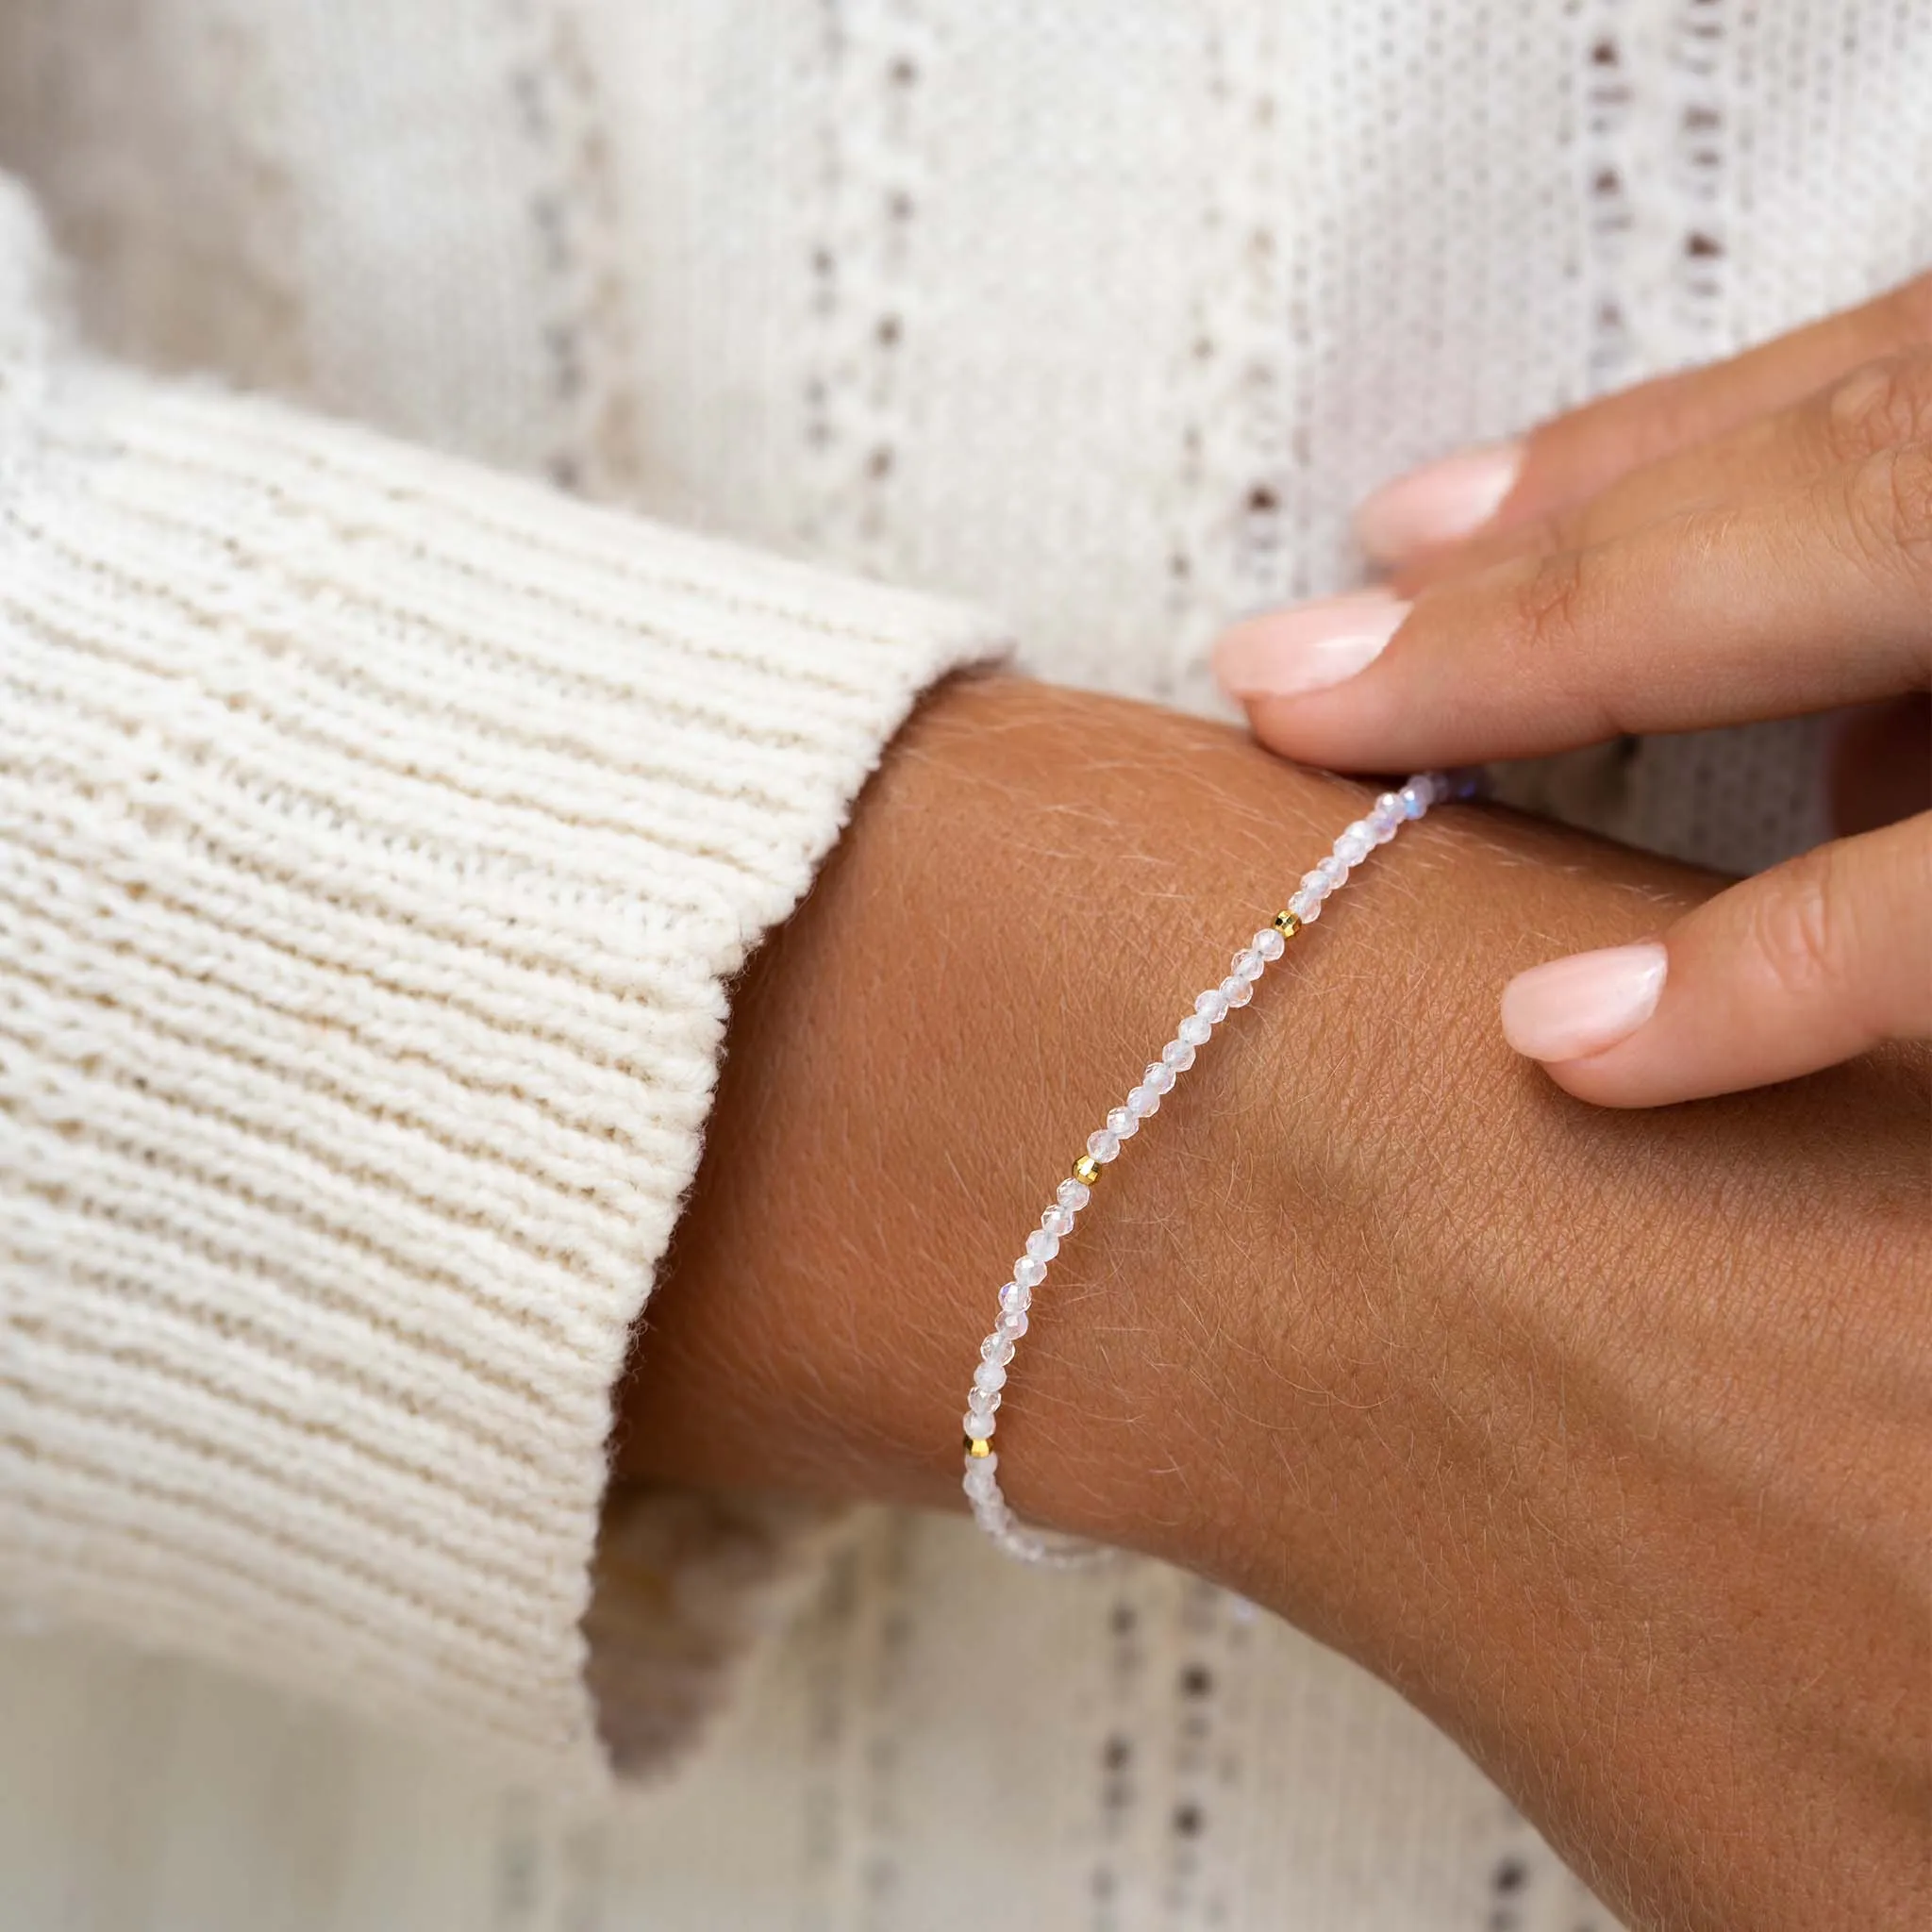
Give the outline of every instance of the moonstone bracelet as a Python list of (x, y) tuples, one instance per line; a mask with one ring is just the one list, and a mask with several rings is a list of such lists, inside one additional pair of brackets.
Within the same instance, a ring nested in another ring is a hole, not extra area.
[(1229, 975), (1200, 994), (1157, 1058), (1089, 1141), (1013, 1265), (1012, 1278), (999, 1290), (999, 1312), (993, 1332), (982, 1343), (964, 1420), (966, 1449), (963, 1485), (980, 1526), (1008, 1554), (1030, 1562), (1064, 1567), (1091, 1560), (1098, 1552), (1076, 1540), (1041, 1535), (1018, 1522), (997, 1482), (998, 1457), (991, 1446), (1009, 1365), (1027, 1328), (1031, 1299), (1108, 1166), (1195, 1060), (1197, 1051), (1232, 1010), (1247, 1006), (1268, 964), (1281, 958), (1289, 941), (1319, 918), (1323, 903), (1377, 846), (1388, 842), (1405, 822), (1421, 819), (1432, 805), (1474, 790), (1474, 777), (1433, 773), (1411, 777), (1399, 791), (1378, 795), (1371, 811), (1338, 836), (1330, 856), (1303, 876), (1289, 904), (1233, 958)]

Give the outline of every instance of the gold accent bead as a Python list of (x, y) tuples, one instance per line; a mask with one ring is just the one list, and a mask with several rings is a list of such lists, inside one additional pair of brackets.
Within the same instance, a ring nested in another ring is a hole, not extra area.
[(990, 1441), (980, 1439), (967, 1439), (967, 1454), (974, 1458), (984, 1458), (991, 1454)]
[(1275, 915), (1272, 924), (1283, 936), (1285, 940), (1292, 940), (1302, 928), (1303, 922), (1299, 916), (1291, 910), (1284, 909)]
[(1097, 1184), (1101, 1176), (1101, 1164), (1090, 1154), (1083, 1154), (1074, 1162), (1073, 1168), (1074, 1177), (1090, 1188)]

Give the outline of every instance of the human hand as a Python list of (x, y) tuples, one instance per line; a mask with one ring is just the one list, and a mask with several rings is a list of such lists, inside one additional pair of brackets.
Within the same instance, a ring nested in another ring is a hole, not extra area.
[[(1236, 626), (1217, 646), (1216, 671), (1271, 749), (1330, 769), (1378, 771), (1541, 755), (1627, 733), (1676, 731), (1910, 697), (1887, 725), (1911, 763), (1924, 764), (1932, 634), (1932, 275), (1878, 300), (1714, 367), (1653, 382), (1543, 425), (1520, 444), (1462, 454), (1391, 484), (1362, 507), (1363, 543), (1397, 573), (1393, 588), (1267, 614)], [(1731, 889), (1656, 935), (1537, 966), (1511, 980), (1501, 1000), (1505, 1036), (1578, 1097), (1612, 1107), (1651, 1106), (1762, 1085), (1831, 1065), (1889, 1039), (1932, 1036), (1932, 812), (1837, 841)]]
[[(1811, 1081), (1652, 1116), (1577, 1107), (1510, 1055), (1493, 1031), (1493, 988), (1549, 943), (1578, 951), (1611, 941), (1640, 906), (1669, 922), (1709, 895), (1703, 874), (1498, 811), (1436, 811), (1355, 877), (1108, 1174), (1039, 1296), (1000, 1420), (1001, 1483), (1028, 1522), (1179, 1561), (1287, 1617), (1391, 1681), (1477, 1758), (1633, 1927), (1714, 1932), (1848, 1932), (1924, 1920), (1932, 1600), (1923, 1472), (1932, 1452), (1932, 1232), (1925, 1180), (1926, 1068), (1919, 1056), (1875, 1055)], [(706, 1153), (626, 1388), (615, 1460), (638, 1479), (958, 1507), (958, 1377), (1039, 1195), (1202, 979), (1367, 801), (1361, 791), (1269, 757), (1225, 727), (1095, 695), (993, 678), (949, 685), (900, 734), (813, 891), (741, 981)]]

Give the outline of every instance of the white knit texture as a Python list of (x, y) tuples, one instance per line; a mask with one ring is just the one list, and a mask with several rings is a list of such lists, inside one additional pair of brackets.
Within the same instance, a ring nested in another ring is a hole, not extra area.
[(525, 1756), (592, 1761), (580, 1635), (615, 1377), (700, 1144), (730, 976), (760, 932), (793, 906), (882, 743), (924, 683), (988, 645), (977, 621), (946, 608), (738, 554), (268, 407), (21, 359), (7, 369), (8, 396), (41, 379), (47, 391), (10, 423), (0, 501), (0, 1571), (8, 1597)]

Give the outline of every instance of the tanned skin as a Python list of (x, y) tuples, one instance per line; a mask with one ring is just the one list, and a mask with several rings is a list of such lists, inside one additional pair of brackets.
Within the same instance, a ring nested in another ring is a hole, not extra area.
[[(1535, 960), (1654, 934), (1720, 882), (1482, 807), (1451, 807), (1379, 851), (1268, 976), (1103, 1181), (1041, 1293), (999, 1419), (1000, 1481), (1028, 1520), (1147, 1551), (1224, 1583), (1363, 1662), (1459, 1740), (1632, 1926), (1774, 1932), (1932, 1924), (1926, 1823), (1932, 1815), (1932, 1204), (1927, 1060), (1900, 1049), (1762, 1092), (1641, 1113), (1586, 1107), (1505, 1047), (1494, 1019), (1498, 989)], [(1366, 793), (1285, 765), (1226, 729), (1139, 706), (997, 677), (947, 686), (897, 740), (817, 887), (743, 976), (704, 1165), (638, 1349), (616, 1444), (621, 1477), (958, 1507), (962, 1396), (997, 1287), (1051, 1188), (1210, 975), (1278, 906)]]

